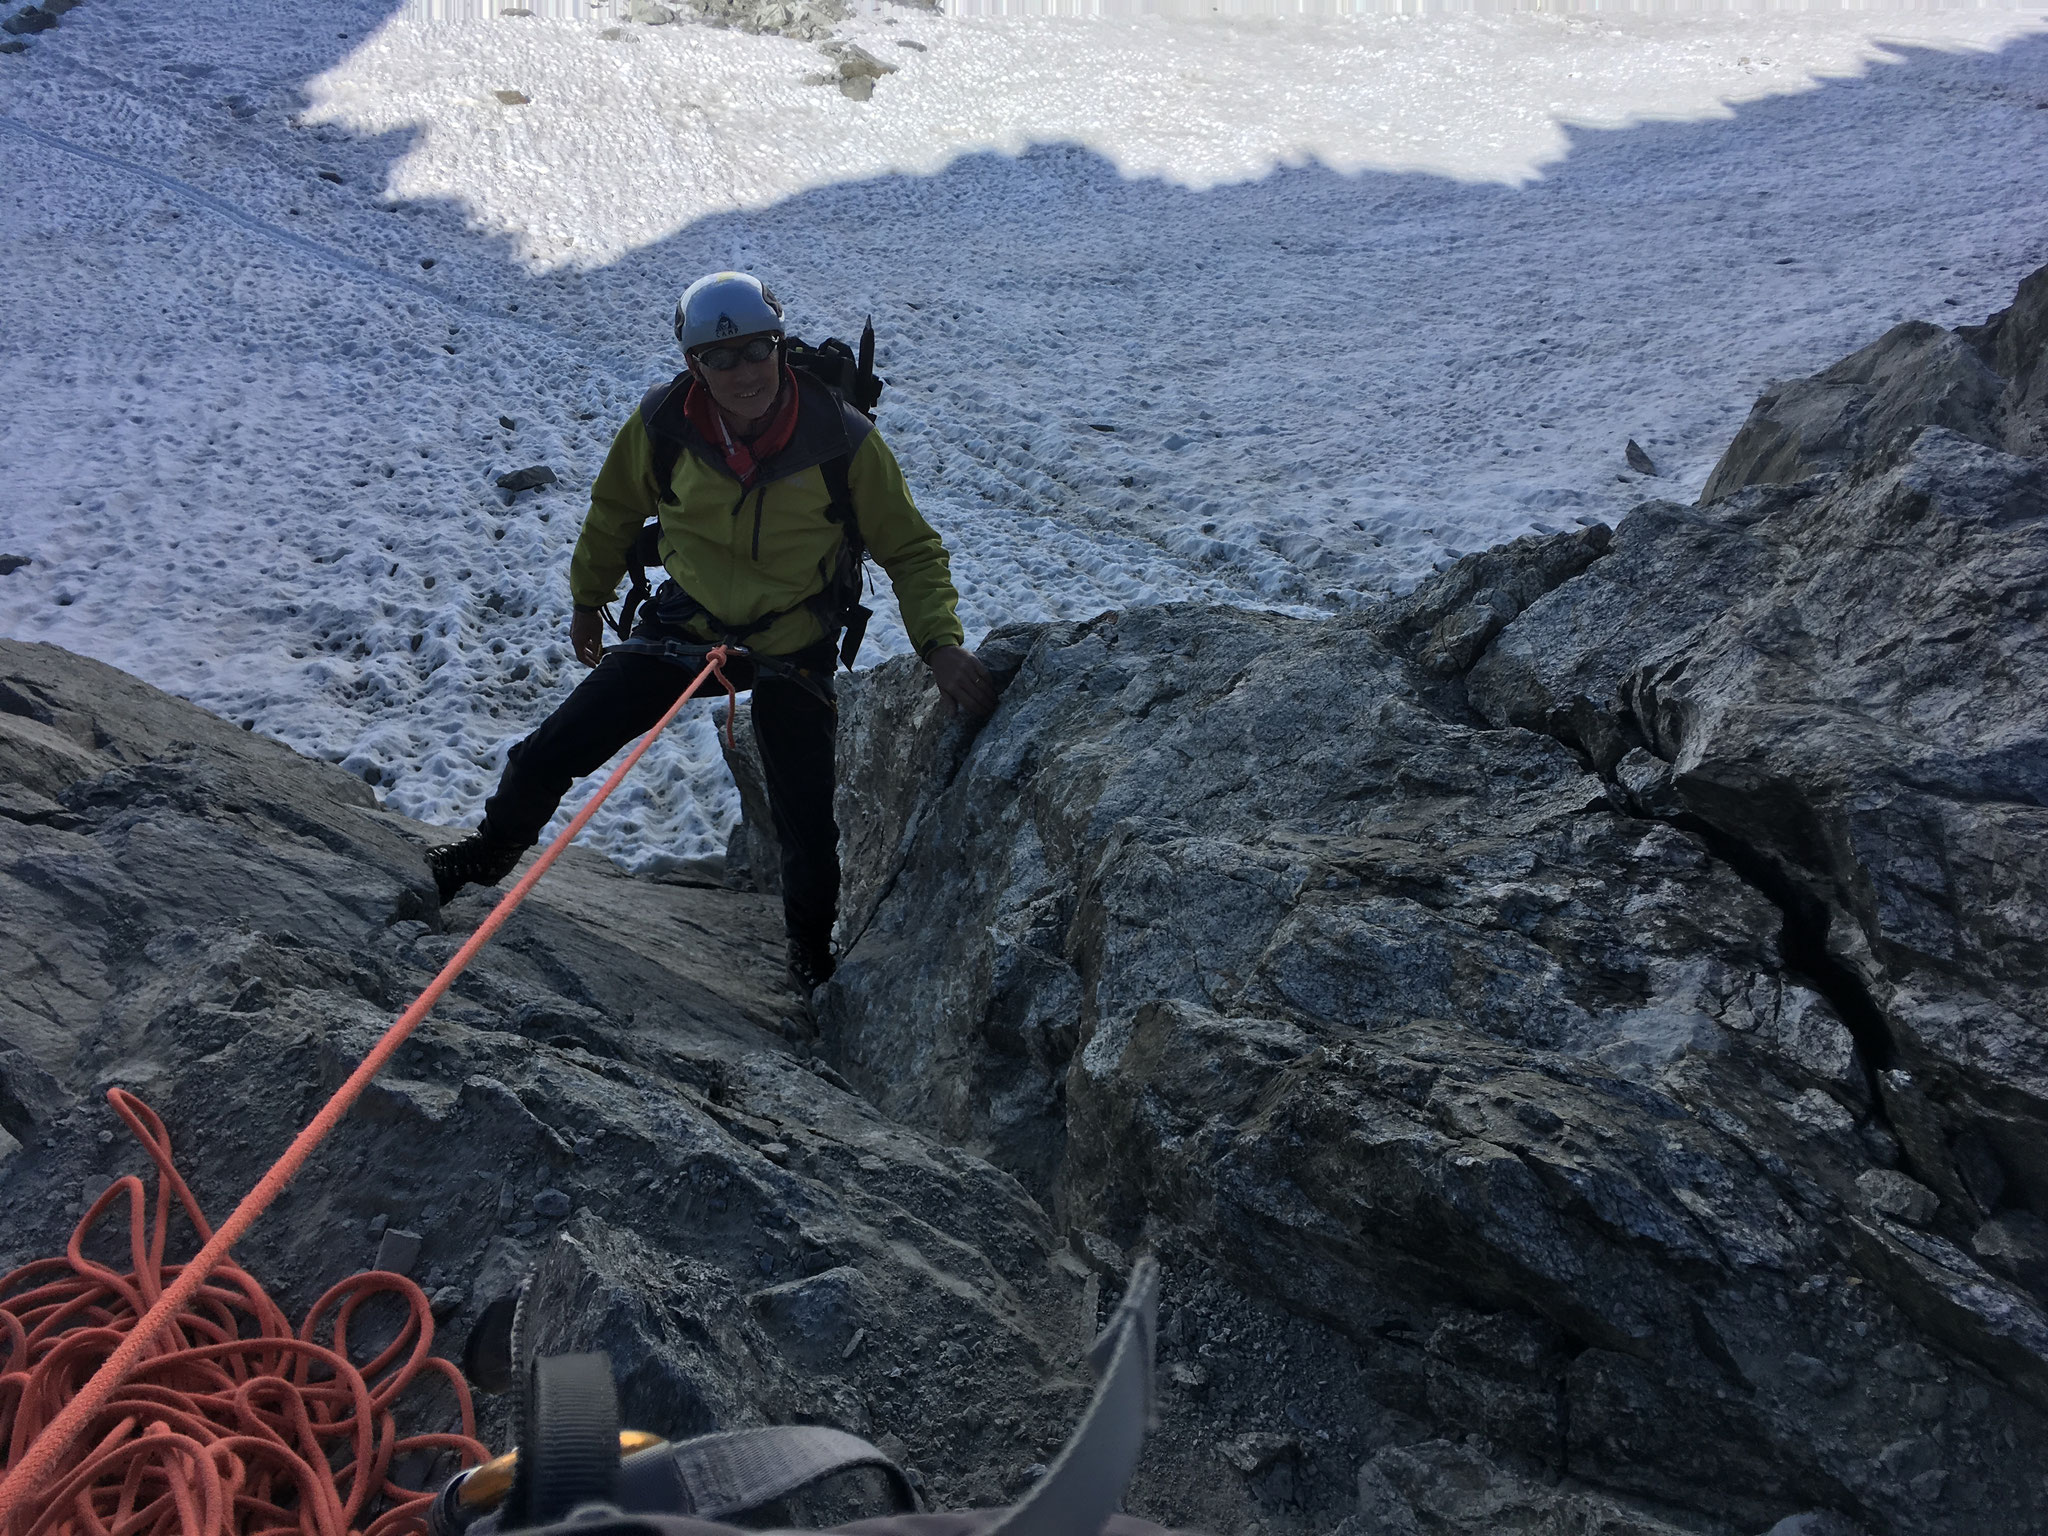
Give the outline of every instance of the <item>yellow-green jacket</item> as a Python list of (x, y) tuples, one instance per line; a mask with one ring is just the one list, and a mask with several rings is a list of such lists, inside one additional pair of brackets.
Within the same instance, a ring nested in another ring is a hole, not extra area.
[(831, 499), (822, 464), (851, 450), (847, 479), (860, 536), (890, 578), (906, 632), (920, 655), (963, 640), (946, 549), (915, 506), (895, 457), (865, 417), (810, 380), (799, 377), (799, 420), (788, 446), (764, 463), (753, 487), (743, 491), (717, 451), (683, 417), (680, 386), (654, 406), (663, 430), (684, 443), (667, 488), (656, 485), (652, 439), (638, 409), (621, 428), (592, 489), (591, 504), (569, 568), (572, 601), (591, 609), (612, 602), (644, 521), (660, 516), (660, 557), (667, 572), (705, 612), (684, 625), (700, 640), (716, 640), (781, 610), (784, 616), (744, 641), (759, 654), (788, 655), (827, 639), (824, 621), (806, 602), (824, 591), (838, 567), (843, 529), (826, 515)]

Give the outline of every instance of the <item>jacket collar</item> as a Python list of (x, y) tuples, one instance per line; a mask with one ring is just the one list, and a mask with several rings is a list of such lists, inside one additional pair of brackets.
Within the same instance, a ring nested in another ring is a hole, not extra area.
[[(819, 384), (795, 372), (798, 406), (796, 423), (787, 444), (763, 461), (753, 483), (759, 484), (786, 478), (846, 453), (856, 446), (837, 398)], [(708, 438), (683, 411), (679, 399), (661, 413), (672, 420), (685, 449), (728, 478), (740, 482), (727, 463), (722, 445)]]
[(793, 438), (800, 410), (800, 395), (794, 373), (785, 365), (781, 370), (777, 395), (763, 427), (750, 439), (738, 438), (730, 429), (707, 389), (693, 379), (687, 387), (683, 411), (702, 439), (717, 446), (727, 468), (745, 486), (751, 486), (758, 477), (761, 464), (772, 460)]

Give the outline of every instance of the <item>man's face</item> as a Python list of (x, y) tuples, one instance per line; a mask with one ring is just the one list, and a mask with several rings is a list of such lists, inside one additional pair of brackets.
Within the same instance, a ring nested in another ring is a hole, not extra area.
[[(780, 341), (774, 333), (760, 333), (699, 346), (688, 358), (693, 376), (707, 388), (714, 402), (732, 418), (749, 422), (766, 414), (775, 402), (780, 385), (779, 346), (763, 345)], [(747, 353), (762, 353), (756, 360), (748, 360)]]

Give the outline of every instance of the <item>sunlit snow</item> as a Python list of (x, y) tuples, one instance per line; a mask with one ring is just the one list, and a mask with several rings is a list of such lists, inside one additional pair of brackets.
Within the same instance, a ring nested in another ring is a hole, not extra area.
[[(2048, 46), (2040, 7), (1468, 6), (1169, 0), (958, 0), (982, 16), (869, 5), (841, 33), (896, 68), (863, 103), (815, 81), (832, 67), (813, 44), (681, 24), (630, 26), (593, 0), (525, 0), (538, 15), (447, 20), (470, 0), (87, 0), (0, 69), (0, 253), (9, 270), (0, 549), (33, 562), (0, 579), (4, 632), (84, 650), (363, 774), (400, 810), (448, 822), (472, 821), (510, 746), (572, 686), (564, 574), (590, 478), (643, 388), (677, 368), (667, 313), (690, 276), (726, 264), (762, 272), (813, 338), (875, 316), (889, 388), (881, 423), (954, 555), (967, 629), (1191, 597), (1333, 612), (1405, 587), (1457, 553), (1532, 530), (1617, 518), (1649, 494), (1689, 499), (1766, 381), (1812, 371), (1905, 317), (1978, 321), (2048, 256)], [(719, 847), (735, 809), (705, 714), (677, 729), (589, 835), (625, 863), (645, 868)], [(507, 499), (495, 477), (544, 462), (561, 486)], [(866, 659), (904, 646), (887, 602)], [(1633, 436), (1662, 472), (1645, 480), (1622, 459)]]

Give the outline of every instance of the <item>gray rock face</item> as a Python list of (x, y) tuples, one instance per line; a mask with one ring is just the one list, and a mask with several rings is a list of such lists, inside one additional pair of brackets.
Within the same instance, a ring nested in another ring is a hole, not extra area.
[(1858, 1175), (1857, 1186), (1873, 1214), (1897, 1219), (1915, 1227), (1930, 1225), (1940, 1207), (1940, 1198), (1925, 1186), (1893, 1169), (1872, 1169)]
[(2042, 269), (2021, 282), (2013, 305), (1989, 318), (1983, 326), (1958, 328), (1957, 333), (1977, 349), (1984, 362), (2001, 378), (2009, 381), (2003, 404), (2003, 445), (2013, 453), (2039, 455), (2048, 451), (2048, 269)]
[(1901, 323), (1872, 344), (1811, 378), (1773, 386), (1758, 402), (1710, 477), (1700, 499), (1706, 506), (1750, 485), (1793, 483), (1823, 472), (1837, 471), (1881, 449), (1899, 433), (1935, 425), (1985, 445), (2027, 455), (2048, 450), (2048, 366), (2042, 349), (2048, 340), (2048, 268), (2024, 281), (2014, 304), (1979, 326), (1950, 330), (1924, 322)]
[[(1438, 1439), (1380, 1451), (1361, 1470), (1359, 1478), (1359, 1536), (1412, 1536), (1469, 1529), (1478, 1521), (1489, 1531), (1589, 1532), (1604, 1536), (1675, 1536), (1688, 1528), (1581, 1490), (1547, 1487), (1503, 1474), (1488, 1458), (1469, 1446)], [(1769, 1536), (1860, 1536), (1845, 1523), (1833, 1527), (1795, 1525)]]
[[(1086, 1397), (1079, 1309), (1086, 1275), (1010, 1176), (891, 1123), (788, 1043), (796, 1001), (782, 981), (780, 919), (772, 898), (636, 880), (573, 849), (419, 1031), (237, 1254), (296, 1319), (325, 1287), (384, 1253), (426, 1289), (454, 1353), (482, 1307), (537, 1265), (541, 1347), (609, 1350), (620, 1372), (626, 1422), (668, 1433), (807, 1420), (897, 1440), (948, 1503), (1001, 1502), (1013, 1445), (1058, 1446)], [(53, 647), (0, 641), (0, 1210), (0, 1270), (61, 1252), (86, 1199), (146, 1161), (102, 1099), (107, 1085), (129, 1086), (161, 1113), (203, 1209), (220, 1219), (498, 896), (472, 892), (440, 912), (422, 856), (424, 828), (379, 811), (363, 782)], [(486, 1438), (510, 1443), (504, 1403), (482, 1400)]]
[(1538, 726), (1586, 746), (1623, 736), (1669, 767), (1668, 803), (1789, 905), (1798, 964), (1828, 984), (1862, 1046), (1895, 1133), (1918, 1177), (1954, 1208), (1954, 1221), (1981, 1220), (2002, 1202), (2032, 1207), (2048, 1199), (2048, 1056), (2038, 1008), (2048, 964), (2040, 896), (2048, 873), (2048, 691), (2045, 687), (2048, 494), (2039, 460), (2009, 456), (1932, 428), (1907, 448), (1823, 493), (1761, 488), (1709, 509), (1646, 506), (1625, 523), (1607, 560), (1527, 613), (1470, 675), (1471, 700), (1493, 724)]
[(730, 722), (722, 705), (718, 713), (719, 730), (730, 733), (729, 745), (722, 739), (724, 756), (740, 798), (742, 815), (729, 837), (725, 857), (725, 877), (737, 887), (774, 895), (780, 895), (780, 852), (767, 801), (766, 779), (748, 710), (740, 710)]
[[(2043, 465), (1909, 410), (1992, 376), (1999, 434), (2038, 358), (2037, 277), (1989, 343), (1897, 331), (1798, 398), (1864, 391), (1832, 473), (1748, 488), (1696, 509), (1648, 502), (1621, 524), (1469, 556), (1400, 602), (1342, 621), (1176, 607), (999, 633), (985, 652), (1007, 692), (978, 732), (944, 720), (914, 661), (882, 666), (847, 689), (841, 750), (849, 955), (819, 1002), (832, 1060), (886, 1112), (1011, 1168), (1084, 1252), (1151, 1246), (1208, 1286), (1278, 1304), (1317, 1386), (1343, 1378), (1356, 1416), (1248, 1390), (1220, 1403), (1214, 1373), (1236, 1330), (1192, 1326), (1167, 1346), (1169, 1442), (1238, 1447), (1243, 1503), (1209, 1502), (1202, 1518), (1354, 1518), (1366, 1530), (1616, 1529), (1762, 1529), (1787, 1519), (1880, 1532), (2028, 1532), (2048, 1527), (2048, 1479), (2015, 1448), (2048, 1431), (2048, 1324), (2036, 1247), (2048, 1191), (2041, 1010), (2048, 859)], [(1242, 1451), (1259, 1434), (1293, 1437), (1291, 1454)], [(1188, 1472), (1167, 1456), (1149, 1497)]]

